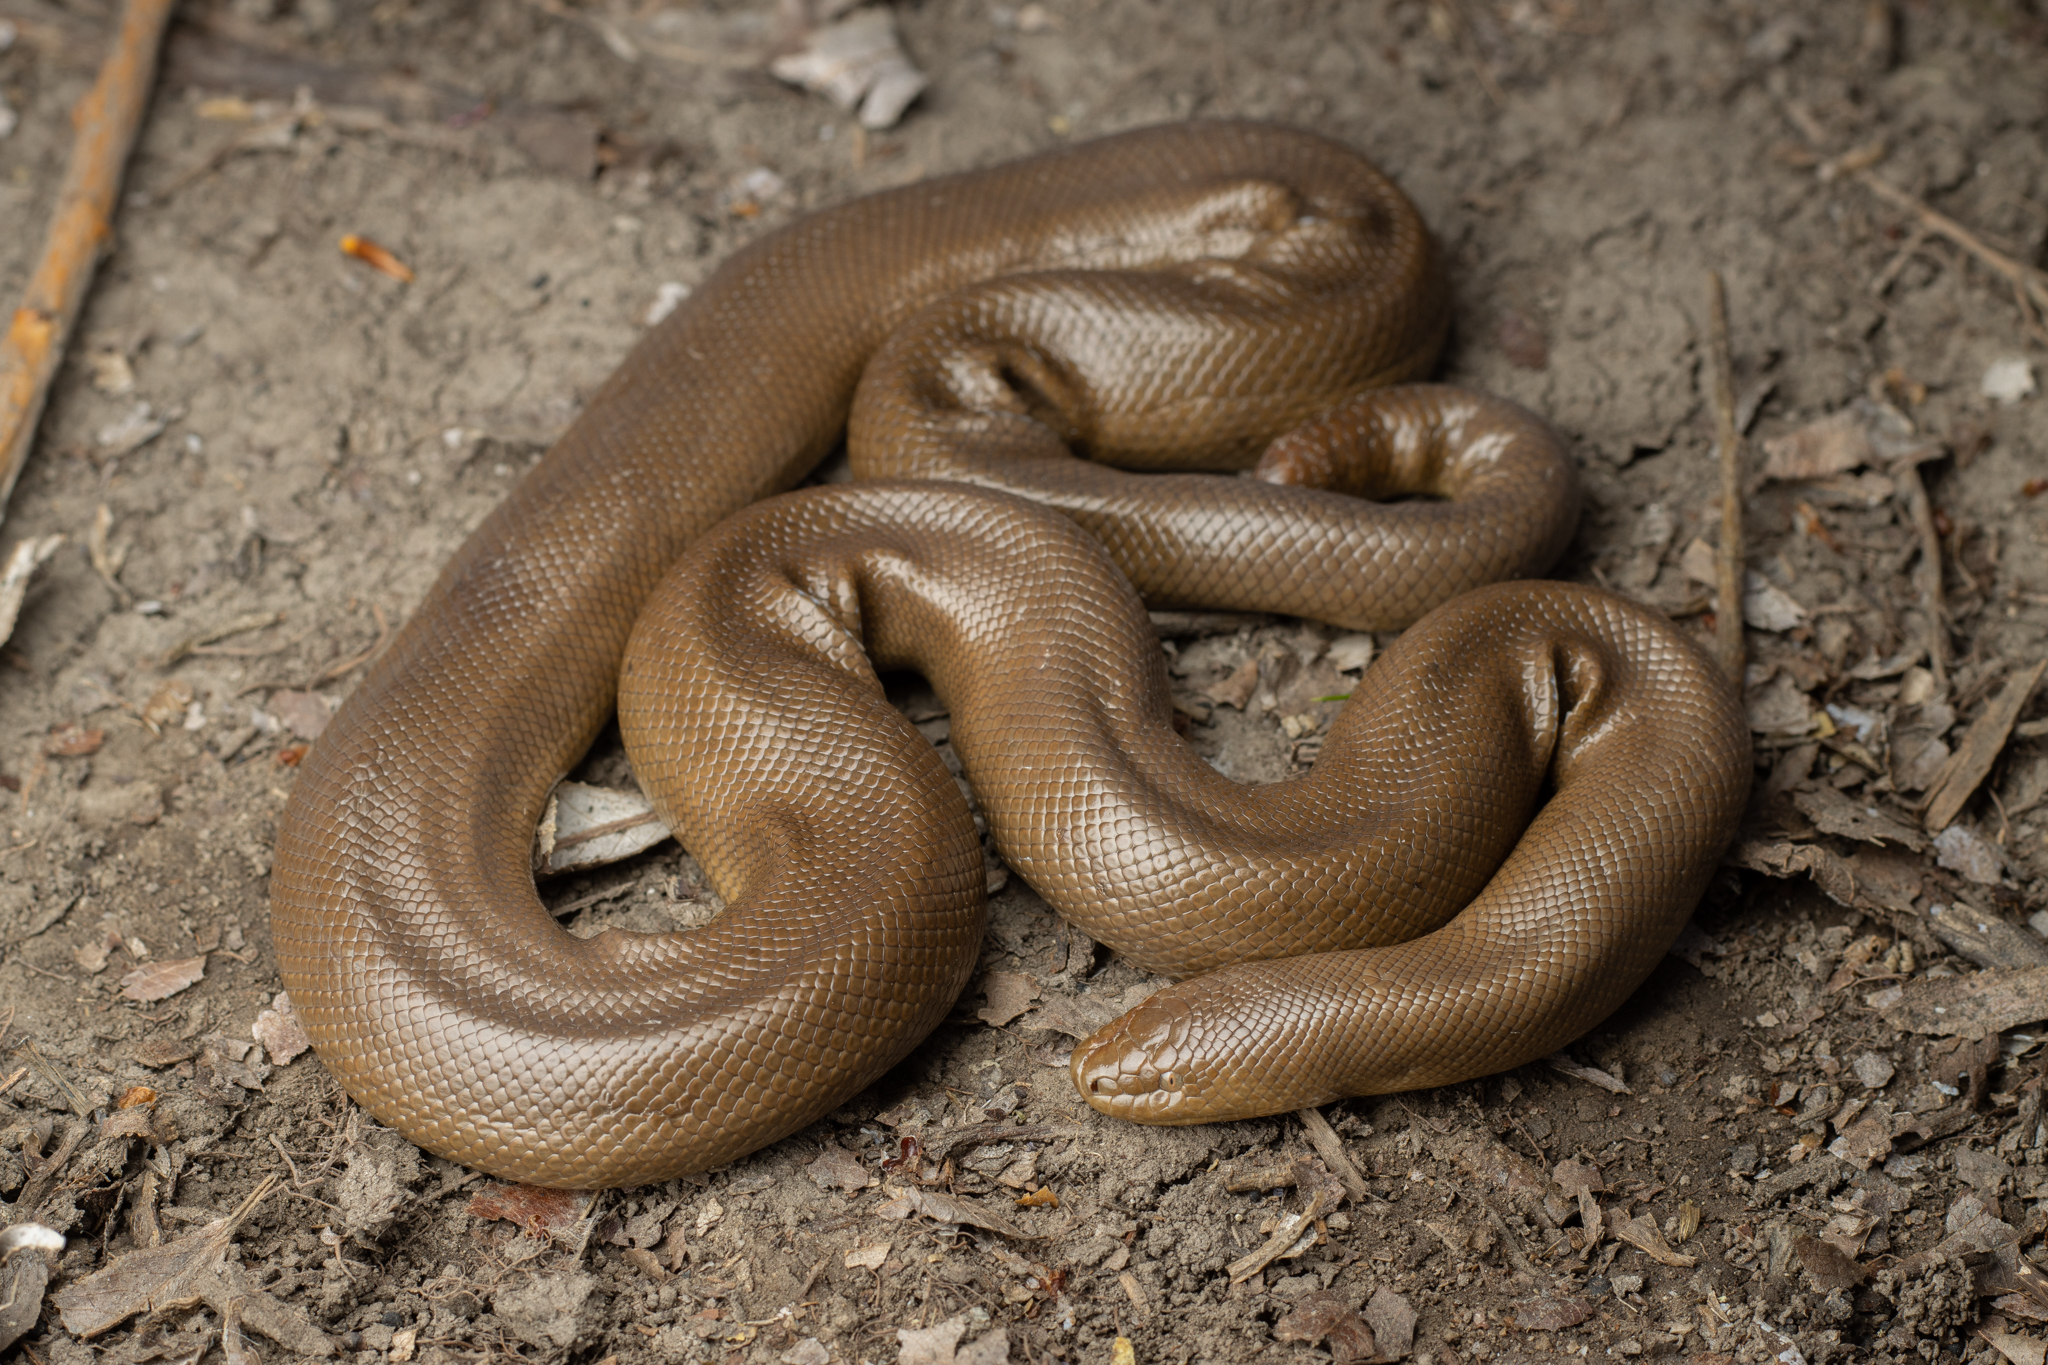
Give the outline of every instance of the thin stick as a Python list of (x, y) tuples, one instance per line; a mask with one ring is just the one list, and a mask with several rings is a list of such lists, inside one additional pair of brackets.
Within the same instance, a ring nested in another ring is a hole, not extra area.
[(2043, 316), (2048, 314), (2048, 273), (2027, 265), (1989, 246), (1970, 230), (1868, 170), (1860, 170), (1854, 178), (1884, 200), (1913, 214), (1926, 232), (1943, 237), (2009, 281), (2027, 326), (2038, 334), (2043, 334)]
[(1744, 571), (1746, 563), (1741, 484), (1741, 439), (1736, 426), (1725, 287), (1718, 271), (1709, 271), (1708, 282), (1717, 448), (1721, 475), (1722, 514), (1717, 565), (1716, 656), (1737, 687), (1742, 684), (1746, 664), (1743, 612)]
[(1926, 621), (1923, 641), (1939, 694), (1946, 696), (1949, 684), (1947, 665), (1947, 621), (1940, 540), (1917, 460), (1909, 457), (1894, 469), (1918, 536), (1919, 562), (1914, 575)]
[(36, 426), (101, 253), (107, 244), (122, 174), (149, 101), (161, 40), (174, 0), (128, 0), (116, 42), (94, 85), (72, 113), (77, 135), (36, 269), (0, 345), (0, 513), (4, 509), (27, 458)]

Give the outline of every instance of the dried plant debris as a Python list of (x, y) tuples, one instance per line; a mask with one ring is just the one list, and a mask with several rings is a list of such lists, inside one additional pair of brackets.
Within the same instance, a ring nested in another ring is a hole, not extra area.
[(929, 78), (912, 64), (900, 45), (893, 13), (884, 6), (866, 7), (810, 33), (800, 51), (775, 58), (769, 66), (776, 77), (828, 96), (843, 109), (856, 109), (863, 128), (878, 130), (894, 127), (912, 101), (930, 84)]
[(66, 1247), (66, 1238), (54, 1229), (34, 1222), (21, 1222), (0, 1230), (0, 1352), (8, 1348), (34, 1325), (40, 1315), (53, 1258)]
[(236, 1231), (275, 1186), (275, 1179), (264, 1182), (237, 1210), (169, 1243), (130, 1251), (106, 1267), (50, 1296), (67, 1330), (86, 1340), (102, 1334), (139, 1314), (154, 1316), (203, 1303), (224, 1314), (236, 1303), (244, 1325), (300, 1356), (325, 1357), (335, 1354), (335, 1346), (299, 1310), (252, 1286), (244, 1269), (230, 1258)]

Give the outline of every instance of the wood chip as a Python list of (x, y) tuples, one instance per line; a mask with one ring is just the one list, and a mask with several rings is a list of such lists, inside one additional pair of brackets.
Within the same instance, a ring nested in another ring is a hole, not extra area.
[[(1316, 1222), (1338, 1206), (1344, 1197), (1344, 1189), (1341, 1183), (1330, 1177), (1313, 1183), (1304, 1208), (1288, 1214), (1279, 1221), (1263, 1245), (1230, 1265), (1228, 1273), (1232, 1284), (1242, 1283), (1257, 1275), (1275, 1260), (1302, 1252), (1313, 1246), (1318, 1236)], [(1303, 1180), (1303, 1173), (1297, 1170), (1297, 1182)]]
[(1369, 1196), (1369, 1190), (1361, 1173), (1345, 1152), (1340, 1138), (1319, 1110), (1306, 1108), (1296, 1112), (1296, 1117), (1303, 1123), (1309, 1142), (1331, 1171), (1344, 1185), (1349, 1198), (1355, 1202), (1364, 1202)]
[(1983, 781), (2003, 749), (2023, 707), (2048, 669), (2048, 660), (2042, 660), (2027, 670), (2010, 675), (1998, 696), (1969, 727), (1961, 743), (1928, 790), (1924, 822), (1929, 830), (1939, 831), (1948, 826)]

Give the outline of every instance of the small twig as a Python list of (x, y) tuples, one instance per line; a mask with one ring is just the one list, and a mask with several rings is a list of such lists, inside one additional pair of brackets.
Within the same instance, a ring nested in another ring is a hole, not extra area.
[(1946, 695), (1949, 684), (1947, 665), (1947, 610), (1944, 598), (1942, 560), (1939, 535), (1934, 522), (1931, 504), (1920, 475), (1918, 458), (1910, 457), (1899, 462), (1894, 472), (1918, 536), (1919, 563), (1916, 567), (1915, 579), (1926, 621), (1923, 638), (1930, 668), (1940, 693)]
[(186, 657), (231, 636), (279, 624), (285, 620), (284, 612), (260, 612), (241, 616), (188, 637), (172, 646), (166, 653), (159, 667), (170, 668)]
[(172, 0), (128, 0), (114, 46), (91, 89), (73, 111), (74, 144), (35, 270), (0, 344), (0, 512), (4, 509), (28, 456), (40, 416), (102, 251), (106, 248), (125, 164), (145, 113)]
[(1354, 1202), (1363, 1203), (1372, 1197), (1362, 1174), (1345, 1151), (1339, 1137), (1320, 1111), (1311, 1107), (1296, 1111), (1296, 1116), (1302, 1123), (1311, 1146), (1344, 1185), (1348, 1195)]
[(87, 544), (89, 559), (93, 567), (115, 596), (118, 605), (125, 609), (134, 600), (133, 596), (117, 579), (124, 564), (127, 551), (125, 546), (117, 550), (110, 547), (113, 518), (110, 508), (102, 502), (97, 508)]
[(1913, 256), (1924, 246), (1931, 234), (1924, 226), (1916, 226), (1905, 243), (1871, 283), (1871, 291), (1873, 295), (1881, 297), (1886, 293)]
[(1743, 682), (1746, 661), (1743, 612), (1744, 569), (1746, 565), (1741, 486), (1741, 439), (1736, 424), (1725, 288), (1719, 271), (1708, 272), (1708, 287), (1717, 448), (1721, 477), (1721, 523), (1717, 561), (1716, 656), (1737, 687)]
[(1979, 262), (2004, 278), (2012, 288), (2026, 328), (2048, 342), (2048, 329), (2044, 329), (2043, 315), (2048, 313), (2048, 272), (2031, 267), (1992, 247), (1968, 229), (1929, 206), (1925, 202), (1876, 175), (1871, 169), (1855, 171), (1854, 178), (1883, 200), (1914, 215), (1924, 233), (1941, 236), (1976, 258)]
[(311, 687), (346, 674), (375, 657), (383, 649), (391, 634), (389, 624), (381, 607), (372, 603), (371, 610), (379, 629), (378, 637), (371, 646), (357, 655), (332, 667), (312, 680)]

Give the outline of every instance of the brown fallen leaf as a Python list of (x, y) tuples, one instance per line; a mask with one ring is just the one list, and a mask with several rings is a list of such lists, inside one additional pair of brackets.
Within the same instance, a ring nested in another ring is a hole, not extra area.
[(1652, 1218), (1646, 1214), (1631, 1218), (1625, 1217), (1618, 1207), (1606, 1211), (1607, 1232), (1613, 1237), (1634, 1246), (1661, 1264), (1689, 1269), (1698, 1263), (1698, 1258), (1673, 1251), (1665, 1240)]
[(1040, 1002), (1023, 1023), (1023, 1028), (1054, 1031), (1075, 1039), (1084, 1039), (1124, 1012), (1118, 1004), (1093, 995), (1079, 996), (1056, 993)]
[(807, 1169), (813, 1181), (823, 1189), (857, 1190), (867, 1188), (871, 1177), (856, 1155), (834, 1144), (825, 1147)]
[(1788, 481), (1812, 479), (1848, 472), (1876, 457), (1865, 421), (1854, 409), (1844, 409), (1819, 419), (1785, 435), (1766, 439), (1761, 443), (1765, 456), (1763, 476), (1766, 480)]
[(154, 1069), (162, 1069), (197, 1056), (201, 1045), (193, 1040), (154, 1038), (140, 1041), (132, 1048), (131, 1055), (138, 1064)]
[(129, 1251), (101, 1270), (56, 1292), (50, 1298), (66, 1331), (89, 1340), (139, 1314), (154, 1314), (205, 1303), (224, 1315), (238, 1299), (243, 1324), (299, 1356), (331, 1357), (335, 1345), (314, 1327), (302, 1311), (242, 1282), (240, 1267), (227, 1261), (236, 1230), (280, 1182), (270, 1176), (231, 1214), (212, 1221), (171, 1243)]
[(969, 1344), (959, 1345), (969, 1320), (967, 1314), (963, 1313), (928, 1328), (920, 1329), (898, 1329), (899, 1352), (898, 1365), (1005, 1365), (1009, 1358), (1009, 1342), (1006, 1328), (998, 1327)]
[(1555, 1053), (1543, 1059), (1546, 1065), (1564, 1074), (1586, 1082), (1611, 1093), (1629, 1095), (1635, 1093), (1624, 1082), (1604, 1070), (1579, 1063), (1562, 1053)]
[(1855, 800), (1829, 786), (1822, 786), (1814, 789), (1797, 791), (1791, 796), (1795, 807), (1823, 832), (1873, 844), (1894, 843), (1919, 852), (1927, 847), (1926, 837), (1920, 830), (1893, 816), (1872, 802)]
[(467, 1209), (473, 1218), (513, 1222), (537, 1241), (552, 1241), (564, 1234), (582, 1219), (592, 1199), (590, 1192), (553, 1190), (505, 1182), (494, 1182), (473, 1196)]
[(863, 1268), (877, 1270), (885, 1263), (891, 1248), (891, 1243), (883, 1242), (858, 1247), (846, 1253), (842, 1263), (849, 1268)]
[(1057, 1193), (1048, 1186), (1032, 1191), (1014, 1201), (1018, 1207), (1059, 1207)]
[(2024, 1024), (2048, 1018), (2048, 966), (1986, 971), (1967, 977), (1919, 978), (1907, 983), (1899, 1000), (1881, 1010), (1882, 1017), (1895, 1028), (1911, 1033), (1979, 1039)]
[(902, 1219), (918, 1214), (943, 1223), (968, 1224), (1018, 1240), (1033, 1240), (1039, 1237), (1013, 1221), (969, 1201), (935, 1190), (911, 1188), (897, 1193), (893, 1199), (875, 1209), (876, 1214), (885, 1218)]
[(993, 1027), (1002, 1027), (1027, 1011), (1040, 994), (1036, 980), (1027, 973), (992, 971), (985, 975), (983, 983), (987, 1004), (976, 1012), (977, 1016)]
[(97, 752), (104, 740), (104, 731), (96, 728), (88, 729), (74, 722), (66, 722), (53, 728), (44, 740), (43, 749), (45, 754), (53, 756), (87, 756)]
[(1334, 1365), (1357, 1365), (1362, 1362), (1391, 1358), (1381, 1357), (1372, 1330), (1363, 1319), (1347, 1294), (1337, 1290), (1324, 1290), (1309, 1294), (1297, 1301), (1292, 1311), (1275, 1324), (1273, 1332), (1275, 1341), (1304, 1343), (1312, 1347), (1327, 1340)]
[(160, 1001), (185, 990), (203, 978), (206, 965), (205, 955), (192, 958), (150, 963), (137, 968), (121, 978), (121, 998), (143, 1003)]
[(2004, 1324), (1993, 1320), (1988, 1320), (1976, 1329), (1976, 1336), (2012, 1365), (2043, 1365), (2048, 1362), (2048, 1344), (2037, 1338), (2024, 1336), (2004, 1330)]
[(1243, 711), (1258, 683), (1258, 665), (1255, 659), (1247, 659), (1227, 678), (1204, 689), (1204, 695), (1217, 704)]
[(1862, 1283), (1869, 1271), (1837, 1248), (1818, 1237), (1802, 1235), (1793, 1238), (1793, 1249), (1806, 1271), (1814, 1277), (1823, 1291), (1848, 1290)]
[(1599, 1169), (1591, 1164), (1568, 1159), (1557, 1164), (1553, 1171), (1553, 1180), (1577, 1202), (1586, 1246), (1597, 1244), (1605, 1228), (1605, 1217), (1596, 1197), (1597, 1193), (1605, 1192), (1606, 1188)]

